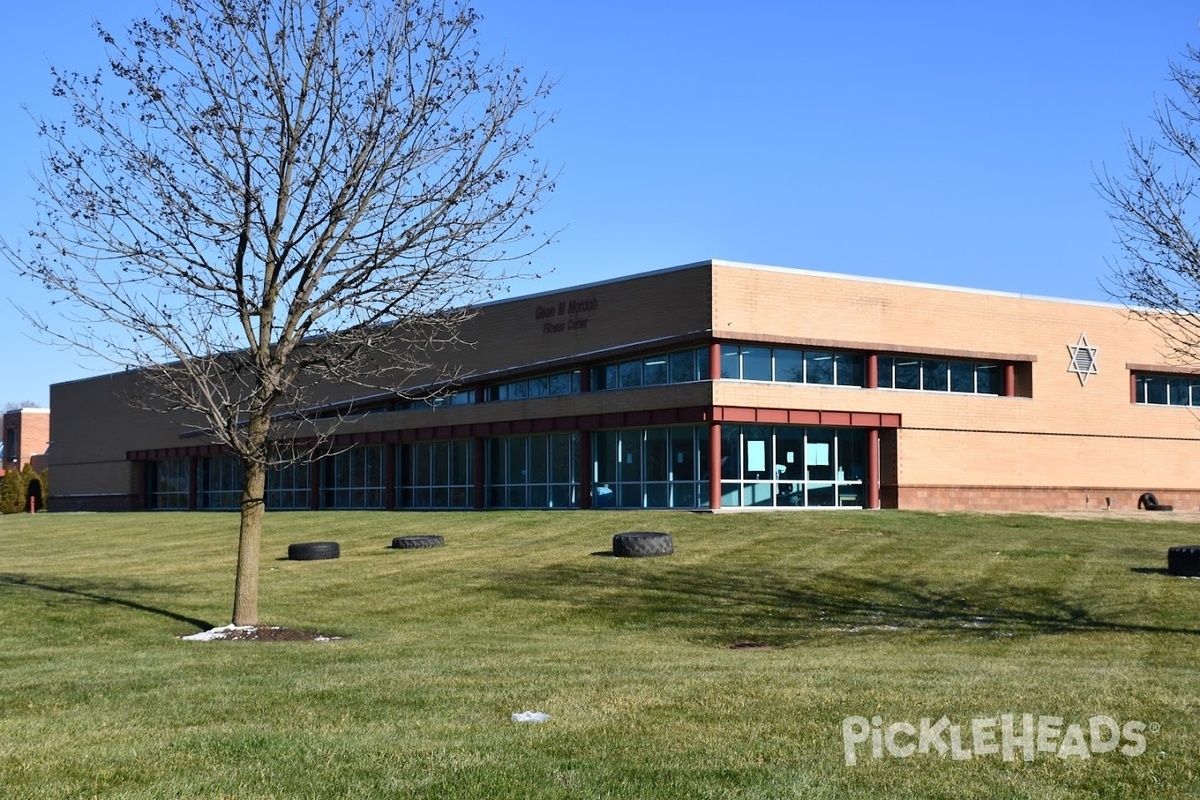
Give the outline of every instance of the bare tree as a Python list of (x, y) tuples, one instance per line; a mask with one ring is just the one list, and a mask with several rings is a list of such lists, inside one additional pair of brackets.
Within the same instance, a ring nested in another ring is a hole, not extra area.
[(1174, 91), (1158, 102), (1152, 117), (1158, 130), (1150, 139), (1127, 138), (1129, 165), (1127, 174), (1116, 177), (1104, 171), (1098, 179), (1098, 191), (1109, 204), (1121, 256), (1110, 264), (1111, 292), (1129, 305), (1131, 311), (1150, 323), (1162, 336), (1166, 354), (1181, 365), (1200, 366), (1200, 243), (1197, 239), (1200, 221), (1200, 50), (1189, 47), (1184, 61), (1171, 64), (1170, 77)]
[(430, 351), (454, 342), (472, 303), (491, 296), (545, 240), (532, 237), (527, 220), (553, 188), (552, 178), (532, 154), (532, 139), (547, 121), (536, 109), (550, 87), (544, 80), (528, 82), (520, 68), (480, 55), (474, 10), (441, 0), (174, 0), (169, 10), (132, 23), (122, 38), (97, 25), (108, 52), (108, 65), (92, 75), (54, 69), (53, 93), (71, 105), (69, 122), (38, 121), (45, 145), (32, 250), (3, 242), (3, 251), (19, 270), (74, 303), (66, 327), (40, 321), (41, 330), (154, 380), (153, 407), (189, 418), (241, 459), (244, 475), (233, 623), (256, 625), (260, 541), (267, 470), (289, 454), (276, 440), (296, 434), (294, 420), (325, 399), (320, 388), (348, 384), (401, 392), (409, 376), (436, 363)]

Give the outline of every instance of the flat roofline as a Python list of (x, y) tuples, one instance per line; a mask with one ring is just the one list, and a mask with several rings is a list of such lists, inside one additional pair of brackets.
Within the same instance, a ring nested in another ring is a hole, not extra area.
[(934, 290), (1035, 301), (1073, 304), (1106, 308), (1125, 309), (1129, 307), (1121, 303), (1056, 297), (906, 280), (877, 277), (793, 267), (760, 264), (719, 259), (708, 259), (664, 268), (650, 270), (607, 279), (489, 301), (475, 306), (481, 308), (513, 302), (588, 290), (643, 278), (706, 267), (720, 267), (857, 282)]
[[(883, 285), (888, 285), (1044, 302), (1129, 310), (1129, 306), (1118, 303), (1054, 297), (922, 282), (789, 267), (758, 264), (720, 259), (707, 259), (668, 267), (633, 273), (627, 275), (493, 300), (468, 306), (474, 308), (488, 308), (517, 302), (590, 290), (645, 278), (707, 267), (711, 268), (720, 267)], [(66, 385), (118, 375), (121, 371), (104, 373), (55, 383), (50, 386)]]
[(728, 262), (717, 262), (710, 259), (680, 265), (634, 273), (581, 284), (572, 285), (526, 294), (522, 294), (475, 304), (473, 308), (484, 308), (519, 301), (534, 299), (567, 293), (588, 290), (654, 276), (723, 264)]
[(1027, 300), (1084, 305), (1120, 309), (1128, 307), (1118, 303), (1036, 295), (923, 282), (839, 273), (801, 268), (785, 267), (720, 260), (711, 260), (711, 265), (743, 269), (788, 274), (798, 274), (813, 277), (946, 291)]

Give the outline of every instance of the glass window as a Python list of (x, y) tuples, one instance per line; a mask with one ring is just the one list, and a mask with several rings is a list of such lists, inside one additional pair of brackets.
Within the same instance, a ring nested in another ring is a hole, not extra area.
[(508, 383), (508, 399), (526, 399), (529, 395), (529, 390), (527, 381), (522, 380)]
[(741, 427), (737, 425), (721, 425), (721, 478), (741, 478)]
[(550, 392), (550, 383), (549, 376), (541, 376), (528, 379), (528, 395), (532, 398), (549, 396)]
[(148, 507), (161, 510), (172, 509), (187, 509), (189, 505), (189, 460), (185, 458), (151, 461), (148, 479)]
[(950, 379), (950, 392), (973, 393), (975, 389), (976, 364), (969, 362), (954, 361), (949, 363)]
[(1183, 406), (1200, 406), (1200, 379), (1186, 376), (1144, 374), (1134, 373), (1135, 399), (1136, 403)]
[(450, 444), (446, 441), (434, 442), (432, 447), (433, 455), (433, 464), (431, 472), (431, 485), (444, 485), (449, 482), (450, 466)]
[(861, 387), (865, 385), (864, 378), (864, 358), (861, 354), (841, 352), (834, 355), (836, 382), (838, 386), (854, 386)]
[(556, 434), (550, 437), (550, 473), (549, 478), (551, 483), (569, 484), (573, 482), (572, 438), (573, 434)]
[(806, 479), (804, 428), (787, 426), (776, 428), (776, 451), (775, 468), (778, 485), (778, 504), (782, 506), (805, 506), (804, 483)]
[(894, 382), (894, 375), (893, 377), (895, 359), (891, 357), (881, 356), (878, 359), (878, 364), (877, 385), (881, 388), (893, 388)]
[(529, 436), (529, 456), (528, 479), (529, 483), (545, 484), (548, 479), (548, 437), (544, 435)]
[(449, 482), (451, 486), (470, 486), (472, 482), (471, 476), (472, 472), (473, 455), (472, 441), (465, 440), (456, 440), (451, 443), (451, 469)]
[(721, 378), (726, 379), (741, 379), (740, 358), (740, 348), (736, 345), (721, 344), (720, 348), (721, 356)]
[(670, 353), (669, 359), (670, 381), (674, 383), (692, 382), (696, 380), (695, 361), (695, 350)]
[(807, 428), (805, 463), (808, 480), (833, 480), (836, 476), (834, 444), (834, 429), (828, 428)]
[(834, 370), (832, 353), (819, 351), (806, 351), (804, 355), (806, 367), (806, 382), (811, 384), (834, 385)]
[(571, 377), (571, 373), (560, 373), (549, 376), (548, 387), (549, 394), (554, 395), (564, 395), (572, 392)]
[(982, 394), (990, 394), (999, 395), (1001, 392), (1001, 382), (1000, 371), (997, 365), (979, 364), (975, 367), (976, 392)]
[(778, 348), (774, 350), (775, 366), (775, 381), (800, 383), (804, 382), (804, 356), (802, 351), (793, 349)]
[(473, 447), (470, 440), (452, 440), (405, 445), (397, 451), (397, 481), (396, 504), (398, 508), (469, 508), (473, 506), (474, 488), (472, 484)]
[(324, 508), (380, 508), (384, 507), (382, 462), (384, 451), (383, 446), (361, 446), (342, 451), (322, 459)]
[(267, 473), (266, 504), (268, 509), (306, 509), (310, 507), (309, 479), (310, 465), (306, 462), (298, 462), (269, 468)]
[(1172, 378), (1168, 380), (1168, 401), (1170, 405), (1180, 405), (1185, 406), (1190, 404), (1190, 380), (1186, 378)]
[(667, 428), (652, 428), (645, 431), (645, 481), (664, 482), (668, 480), (668, 445)]
[(1155, 404), (1167, 404), (1167, 383), (1166, 379), (1156, 376), (1146, 376), (1145, 381), (1146, 403)]
[(894, 387), (900, 389), (920, 390), (921, 386), (921, 375), (920, 362), (915, 359), (896, 359), (894, 366), (895, 373), (894, 378)]
[(772, 429), (768, 426), (759, 426), (753, 425), (743, 427), (743, 462), (745, 469), (743, 476), (746, 479), (772, 479), (775, 472), (775, 463), (773, 447)]
[(693, 441), (693, 429), (689, 427), (670, 428), (670, 457), (671, 473), (673, 481), (689, 481), (697, 479), (696, 463), (697, 457), (695, 445)]
[(201, 509), (236, 509), (241, 507), (242, 476), (243, 472), (241, 460), (234, 456), (201, 457), (197, 462), (197, 506)]
[(625, 430), (618, 433), (620, 458), (619, 469), (619, 481), (624, 482), (641, 480), (641, 471), (642, 467), (641, 452), (642, 436), (640, 430)]
[(619, 384), (620, 388), (630, 388), (637, 387), (642, 385), (642, 360), (622, 362), (619, 366)]
[(772, 381), (771, 366), (771, 348), (757, 347), (741, 347), (741, 356), (742, 380)]
[(643, 385), (656, 385), (668, 383), (668, 378), (667, 355), (657, 355), (647, 357), (643, 363)]
[(508, 442), (507, 479), (510, 484), (525, 484), (528, 478), (527, 467), (527, 455), (524, 438), (512, 438)]
[(926, 391), (933, 391), (944, 392), (949, 390), (949, 363), (944, 360), (927, 359), (922, 361), (922, 388)]

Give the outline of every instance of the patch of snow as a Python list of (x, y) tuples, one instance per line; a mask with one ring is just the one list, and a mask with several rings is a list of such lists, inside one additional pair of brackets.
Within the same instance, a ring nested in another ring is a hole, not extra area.
[(517, 722), (544, 722), (550, 719), (551, 716), (542, 712), (530, 711), (513, 713), (511, 716), (512, 721)]
[(190, 635), (181, 637), (182, 640), (197, 641), (209, 641), (225, 639), (231, 634), (235, 632), (240, 632), (251, 633), (257, 629), (252, 626), (237, 626), (231, 624)]

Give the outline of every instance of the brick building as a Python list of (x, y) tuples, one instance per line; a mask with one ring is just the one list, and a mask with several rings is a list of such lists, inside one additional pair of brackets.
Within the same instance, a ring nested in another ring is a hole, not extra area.
[[(1200, 504), (1200, 373), (1162, 361), (1156, 332), (1118, 306), (712, 261), (488, 304), (467, 327), (463, 337), (477, 346), (452, 354), (463, 378), (450, 394), (435, 401), (354, 397), (350, 387), (332, 387), (335, 405), (353, 400), (355, 416), (342, 422), (330, 455), (271, 473), (267, 503), (274, 508), (776, 508), (1049, 509), (1132, 508), (1145, 490), (1180, 508)], [(51, 508), (231, 508), (238, 503), (239, 464), (168, 417), (137, 411), (122, 401), (137, 373), (116, 374), (52, 386), (55, 480)]]
[(5, 411), (3, 417), (3, 461), (1, 465), (0, 474), (11, 469), (20, 470), (27, 464), (32, 464), (35, 470), (45, 469), (46, 463), (46, 455), (50, 438), (50, 410), (38, 408), (24, 408)]

